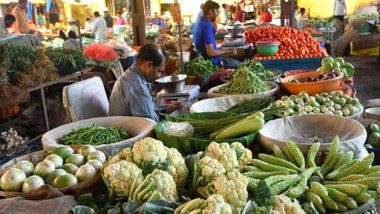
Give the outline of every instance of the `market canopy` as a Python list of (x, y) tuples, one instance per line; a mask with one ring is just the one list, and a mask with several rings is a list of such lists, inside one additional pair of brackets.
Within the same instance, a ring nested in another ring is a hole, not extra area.
[[(306, 10), (310, 9), (310, 16), (313, 17), (329, 17), (333, 16), (333, 9), (334, 1), (332, 0), (321, 0), (317, 1), (313, 0), (298, 0), (298, 6), (306, 8)], [(378, 0), (356, 0), (354, 1), (350, 0), (346, 0), (347, 10), (347, 15), (351, 15), (358, 9), (365, 6), (378, 4)]]

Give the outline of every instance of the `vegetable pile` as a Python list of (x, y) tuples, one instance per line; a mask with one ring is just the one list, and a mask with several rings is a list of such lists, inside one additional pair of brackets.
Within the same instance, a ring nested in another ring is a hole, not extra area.
[(366, 147), (368, 148), (377, 147), (380, 145), (380, 129), (378, 124), (374, 123), (370, 123), (367, 127), (367, 139), (366, 143), (367, 143)]
[(301, 79), (294, 79), (289, 82), (295, 83), (299, 83), (314, 82), (315, 82), (327, 80), (333, 79), (340, 76), (338, 72), (334, 71), (330, 71), (319, 75), (316, 77), (309, 77)]
[(347, 62), (341, 57), (334, 58), (330, 57), (327, 57), (322, 60), (322, 63), (320, 69), (319, 67), (317, 71), (326, 71), (324, 72), (335, 71), (342, 72), (344, 76), (344, 79), (346, 79), (352, 76), (353, 76), (354, 72), (355, 72), (355, 68), (352, 64)]
[(289, 27), (269, 27), (260, 27), (248, 30), (245, 31), (246, 42), (256, 44), (257, 41), (279, 41), (281, 44), (277, 53), (273, 56), (263, 57), (256, 54), (254, 58), (258, 60), (283, 59), (304, 58), (316, 57), (320, 57), (325, 56), (325, 52), (320, 46), (316, 39), (314, 39), (308, 31), (304, 30), (299, 30)]
[(192, 60), (184, 63), (184, 73), (188, 75), (195, 76), (200, 76), (214, 73), (216, 71), (216, 67), (214, 66), (210, 60), (206, 60), (201, 56), (194, 59)]
[(245, 167), (244, 175), (248, 177), (248, 189), (255, 195), (256, 199), (259, 204), (264, 204), (269, 202), (271, 198), (282, 193), (292, 199), (296, 199), (303, 203), (303, 207), (310, 213), (321, 213), (342, 212), (357, 208), (359, 205), (367, 203), (371, 198), (378, 199), (378, 195), (377, 188), (380, 181), (380, 172), (378, 167), (371, 167), (374, 157), (373, 153), (361, 160), (354, 160), (352, 152), (339, 152), (340, 143), (339, 138), (335, 137), (324, 161), (319, 164), (316, 155), (318, 154), (320, 143), (314, 143), (308, 152), (305, 156), (294, 142), (289, 141), (282, 150), (274, 145), (274, 155), (259, 154), (259, 159), (253, 159), (253, 166)]
[(223, 86), (217, 91), (216, 90), (217, 93), (226, 94), (254, 94), (267, 91), (271, 88), (270, 87), (267, 82), (264, 81), (249, 68), (247, 67), (239, 67), (234, 73), (230, 82)]
[(69, 146), (60, 146), (52, 149), (46, 157), (35, 165), (32, 162), (25, 160), (18, 161), (14, 166), (6, 171), (1, 177), (0, 184), (1, 190), (11, 192), (20, 192), (29, 193), (46, 184), (52, 185), (54, 187), (59, 189), (73, 186), (79, 183), (90, 179), (96, 176), (106, 160), (106, 155), (102, 152), (89, 145), (86, 145), (78, 148), (76, 152)]
[(83, 145), (87, 144), (92, 145), (110, 144), (122, 141), (129, 138), (128, 134), (121, 128), (117, 127), (104, 127), (93, 124), (92, 126), (88, 127), (80, 127), (74, 130), (70, 133), (59, 140), (60, 143), (66, 145), (74, 145), (78, 144)]
[(24, 138), (17, 133), (18, 132), (11, 128), (7, 131), (1, 132), (0, 137), (0, 153), (3, 154), (4, 154), (24, 144), (29, 140), (28, 138)]
[(261, 62), (253, 60), (246, 60), (240, 64), (238, 68), (238, 69), (244, 67), (248, 68), (249, 70), (259, 77), (264, 80), (268, 80), (281, 74), (281, 71), (277, 71), (273, 70), (265, 69)]
[(274, 106), (282, 106), (286, 108), (282, 115), (285, 116), (301, 115), (308, 114), (322, 114), (343, 116), (345, 117), (354, 115), (359, 113), (362, 107), (358, 99), (350, 97), (351, 96), (344, 95), (342, 91), (333, 91), (331, 92), (324, 92), (320, 94), (316, 94), (311, 96), (304, 92), (300, 92), (298, 95), (284, 96), (281, 99), (274, 102)]

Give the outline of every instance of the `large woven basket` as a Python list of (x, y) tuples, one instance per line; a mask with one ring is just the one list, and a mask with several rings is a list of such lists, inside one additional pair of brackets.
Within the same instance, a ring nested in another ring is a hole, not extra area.
[[(63, 188), (57, 190), (64, 194), (78, 196), (92, 191), (94, 186), (98, 184), (102, 179), (100, 173), (99, 173), (94, 177), (79, 183), (71, 187)], [(13, 167), (16, 163), (22, 160), (30, 161), (35, 165), (41, 161), (45, 159), (48, 154), (47, 150), (42, 150), (32, 153), (28, 154), (15, 158), (0, 166), (0, 177), (9, 169)], [(0, 190), (0, 196), (8, 198), (12, 197), (16, 197), (20, 196), (29, 199), (37, 200), (45, 198), (49, 194), (49, 189), (52, 189), (53, 187), (47, 189), (45, 184), (44, 186), (36, 190), (29, 193), (17, 192), (9, 192)], [(80, 146), (71, 146), (76, 151)], [(107, 154), (104, 150), (100, 150), (106, 154), (106, 157), (108, 157), (108, 152)]]

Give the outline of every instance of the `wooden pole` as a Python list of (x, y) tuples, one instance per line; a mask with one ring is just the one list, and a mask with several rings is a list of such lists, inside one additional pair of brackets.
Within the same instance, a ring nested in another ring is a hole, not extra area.
[(140, 46), (144, 44), (145, 44), (146, 35), (145, 34), (145, 13), (144, 2), (146, 1), (138, 0), (131, 0), (131, 5), (132, 21), (133, 35), (134, 45), (138, 45)]

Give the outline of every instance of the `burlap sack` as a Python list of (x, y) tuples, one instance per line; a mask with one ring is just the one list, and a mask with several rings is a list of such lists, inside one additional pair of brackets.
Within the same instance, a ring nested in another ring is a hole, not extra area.
[(371, 48), (375, 48), (379, 46), (380, 34), (371, 34), (373, 35), (363, 36), (359, 37), (352, 40), (352, 47), (354, 51), (366, 49)]
[(57, 214), (68, 213), (73, 208), (76, 203), (73, 196), (62, 196), (56, 198), (36, 201), (34, 200), (27, 200), (21, 197), (11, 198), (0, 200), (0, 214), (26, 214), (24, 213), (33, 214)]

